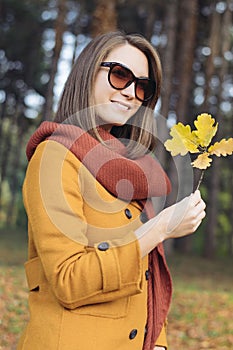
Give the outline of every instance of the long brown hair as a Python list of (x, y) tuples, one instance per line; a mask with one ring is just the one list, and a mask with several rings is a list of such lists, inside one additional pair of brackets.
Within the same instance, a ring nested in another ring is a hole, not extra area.
[(119, 31), (104, 34), (94, 39), (86, 46), (77, 59), (70, 73), (65, 85), (58, 107), (54, 122), (74, 124), (89, 132), (90, 134), (101, 142), (103, 142), (98, 131), (94, 107), (93, 88), (96, 76), (100, 68), (100, 64), (116, 46), (120, 46), (127, 43), (137, 48), (144, 53), (147, 58), (149, 67), (149, 77), (156, 82), (156, 94), (148, 101), (143, 103), (137, 112), (130, 119), (125, 126), (113, 127), (111, 132), (118, 138), (127, 139), (128, 157), (135, 158), (141, 156), (147, 152), (155, 149), (155, 123), (153, 111), (160, 94), (161, 84), (161, 65), (159, 57), (156, 51), (150, 43), (143, 37), (137, 34), (125, 34)]

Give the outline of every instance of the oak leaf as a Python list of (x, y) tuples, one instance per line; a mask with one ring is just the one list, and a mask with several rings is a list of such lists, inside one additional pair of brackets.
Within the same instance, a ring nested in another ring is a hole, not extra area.
[(206, 113), (201, 113), (194, 122), (194, 124), (197, 130), (193, 131), (197, 137), (198, 137), (200, 146), (205, 147), (207, 147), (210, 143), (212, 139), (215, 135), (217, 131), (218, 127), (218, 122), (214, 127), (215, 120), (211, 115)]
[(178, 124), (174, 125), (171, 129), (170, 134), (173, 138), (168, 140), (164, 143), (166, 150), (170, 151), (172, 156), (175, 156), (179, 154), (183, 156), (187, 154), (188, 152), (192, 153), (196, 153), (199, 152), (198, 147), (198, 140), (195, 134), (191, 131), (191, 127), (188, 125), (183, 125), (180, 121)]
[(205, 152), (201, 154), (190, 164), (194, 167), (200, 169), (205, 169), (211, 166), (212, 159), (209, 157), (209, 153), (207, 152)]
[(209, 147), (208, 151), (211, 155), (215, 155), (219, 157), (221, 156), (225, 156), (230, 155), (233, 153), (233, 138), (229, 138), (227, 141), (225, 138), (220, 141), (221, 142), (216, 142), (211, 146)]
[(198, 115), (196, 120), (194, 122), (196, 129), (192, 131), (190, 126), (179, 123), (175, 125), (171, 128), (170, 134), (173, 138), (168, 140), (164, 143), (166, 150), (170, 151), (172, 156), (181, 155), (186, 155), (188, 152), (193, 153), (199, 153), (198, 157), (190, 164), (194, 167), (202, 170), (202, 171), (197, 187), (198, 189), (200, 185), (204, 174), (204, 170), (211, 166), (212, 158), (210, 158), (214, 155), (219, 156), (217, 157), (231, 155), (233, 152), (233, 138), (223, 139), (219, 142), (215, 142), (212, 146), (210, 144), (218, 129), (218, 123), (215, 124), (215, 120), (209, 113), (203, 113)]

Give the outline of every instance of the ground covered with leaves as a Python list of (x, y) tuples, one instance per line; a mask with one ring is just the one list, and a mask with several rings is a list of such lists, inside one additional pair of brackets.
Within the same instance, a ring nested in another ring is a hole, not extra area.
[(169, 263), (172, 273), (174, 285), (174, 290), (172, 306), (169, 316), (168, 337), (171, 350), (178, 350), (182, 349), (193, 350), (205, 349), (212, 350), (220, 350), (233, 349), (233, 292), (232, 287), (233, 277), (233, 268), (232, 259), (226, 260), (217, 260), (211, 261), (195, 257), (176, 257), (169, 258)]
[[(169, 346), (169, 350), (199, 350), (203, 349), (214, 350), (220, 350), (233, 349), (233, 294), (232, 285), (233, 267), (232, 260), (217, 260), (211, 261), (200, 258), (187, 256), (175, 256), (168, 258), (173, 278), (174, 286), (173, 302), (169, 316), (168, 334)], [(18, 339), (28, 318), (27, 291), (26, 281), (23, 268), (23, 262), (26, 257), (26, 250), (25, 237), (19, 233), (9, 239), (9, 235), (5, 235), (0, 231), (0, 350), (15, 350)]]

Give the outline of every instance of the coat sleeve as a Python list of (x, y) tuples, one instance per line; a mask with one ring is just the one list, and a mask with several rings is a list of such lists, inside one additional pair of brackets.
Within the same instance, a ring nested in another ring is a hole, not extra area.
[(67, 308), (74, 308), (84, 305), (111, 301), (124, 296), (134, 295), (142, 291), (143, 275), (140, 249), (136, 238), (133, 232), (129, 232), (120, 242), (109, 241), (96, 243), (95, 247), (89, 247), (86, 236), (87, 224), (83, 211), (83, 199), (78, 180), (78, 168), (81, 164), (75, 156), (62, 145), (54, 141), (45, 141), (38, 146), (36, 151), (29, 163), (23, 189), (23, 196), (29, 224), (29, 235), (36, 249), (36, 254), (40, 259), (45, 276), (53, 292), (60, 303)]

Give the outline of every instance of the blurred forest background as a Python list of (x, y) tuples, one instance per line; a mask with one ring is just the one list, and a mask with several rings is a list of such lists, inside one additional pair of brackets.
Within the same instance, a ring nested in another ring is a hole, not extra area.
[[(144, 35), (158, 49), (163, 65), (163, 82), (162, 95), (157, 109), (162, 118), (158, 118), (159, 141), (157, 155), (171, 176), (174, 190), (168, 199), (171, 203), (176, 200), (178, 187), (182, 195), (186, 190), (185, 181), (177, 177), (177, 167), (181, 172), (184, 165), (178, 157), (174, 161), (161, 144), (169, 137), (168, 128), (179, 121), (191, 125), (198, 114), (205, 112), (212, 114), (220, 126), (215, 141), (233, 136), (233, 0), (218, 1), (214, 0), (26, 0), (0, 0), (0, 7), (0, 350), (15, 350), (18, 339), (28, 319), (27, 286), (23, 265), (27, 255), (27, 221), (22, 202), (21, 189), (27, 164), (25, 149), (29, 137), (43, 120), (52, 120), (65, 81), (74, 60), (90, 39), (100, 33), (120, 29), (128, 33), (136, 32)], [(171, 350), (185, 349), (190, 350), (222, 350), (233, 349), (233, 307), (232, 286), (233, 266), (232, 262), (233, 246), (233, 155), (225, 158), (214, 157), (212, 166), (206, 172), (201, 187), (201, 192), (207, 204), (207, 215), (197, 234), (167, 244), (168, 260), (174, 283), (173, 304), (169, 315), (168, 338)], [(201, 175), (195, 171), (195, 181)]]
[[(87, 0), (1, 0), (0, 6), (0, 227), (4, 233), (6, 228), (15, 228), (22, 231), (26, 230), (26, 218), (22, 204), (21, 189), (27, 163), (25, 153), (25, 147), (30, 135), (43, 120), (52, 120), (55, 109), (65, 81), (74, 60), (90, 39), (100, 33), (120, 29), (128, 33), (136, 32), (144, 35), (157, 48), (162, 61), (164, 78), (161, 98), (159, 102), (159, 113), (167, 119), (158, 127), (165, 130), (161, 137), (162, 141), (168, 137), (167, 127), (179, 121), (192, 125), (198, 113), (209, 112), (219, 123), (217, 139), (233, 137), (233, 1), (194, 0), (190, 1), (184, 0)], [(206, 173), (200, 190), (207, 204), (207, 217), (199, 230), (201, 234), (179, 240), (168, 248), (178, 251), (197, 254), (210, 258), (216, 256), (233, 256), (233, 156), (224, 159), (215, 157), (212, 166)], [(177, 181), (170, 157), (159, 143), (158, 148), (159, 156), (169, 172), (175, 185)]]

